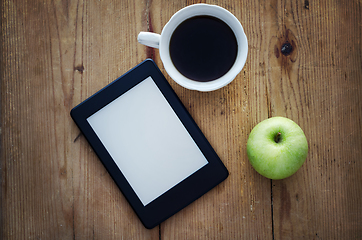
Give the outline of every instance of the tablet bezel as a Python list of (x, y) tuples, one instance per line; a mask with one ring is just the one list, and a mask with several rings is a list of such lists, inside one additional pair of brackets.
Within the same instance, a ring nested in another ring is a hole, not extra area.
[[(150, 229), (156, 226), (200, 197), (221, 182), (226, 179), (229, 173), (220, 159), (177, 96), (153, 60), (147, 59), (128, 72), (111, 83), (93, 95), (71, 110), (71, 116), (76, 124), (83, 134), (96, 154), (103, 164), (135, 212), (145, 227)], [(204, 166), (169, 190), (145, 206), (142, 203), (108, 152), (87, 120), (92, 115), (129, 90), (150, 76), (194, 141), (204, 155), (208, 163)]]

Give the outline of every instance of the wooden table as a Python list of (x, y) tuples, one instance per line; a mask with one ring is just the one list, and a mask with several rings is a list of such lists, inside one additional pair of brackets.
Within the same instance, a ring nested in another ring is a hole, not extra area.
[[(245, 67), (233, 82), (220, 90), (204, 93), (188, 90), (176, 84), (165, 72), (157, 50), (147, 48), (136, 41), (139, 31), (161, 32), (163, 26), (176, 11), (196, 1), (139, 0), (71, 1), (67, 0), (21, 1), (2, 0), (1, 5), (1, 187), (0, 239), (360, 239), (362, 235), (362, 53), (362, 2), (357, 0), (343, 1), (274, 0), (270, 1), (206, 1), (221, 6), (232, 12), (241, 22), (248, 38), (249, 53)], [(68, 114), (72, 108), (146, 58), (153, 58), (231, 173), (229, 178), (195, 202), (152, 230), (144, 228)], [(305, 132), (310, 147), (307, 161), (296, 174), (284, 180), (273, 181), (259, 175), (251, 166), (246, 155), (246, 142), (251, 129), (259, 122), (272, 116), (285, 116), (297, 122)], [(281, 48), (287, 41), (294, 47), (290, 55), (282, 55)]]

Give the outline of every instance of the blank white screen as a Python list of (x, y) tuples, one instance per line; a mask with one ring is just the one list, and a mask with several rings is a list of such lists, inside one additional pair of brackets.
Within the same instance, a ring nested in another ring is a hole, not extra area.
[(195, 172), (208, 163), (206, 159), (154, 82), (151, 77), (149, 77), (89, 117), (88, 116), (87, 120), (137, 195), (143, 204), (145, 206)]

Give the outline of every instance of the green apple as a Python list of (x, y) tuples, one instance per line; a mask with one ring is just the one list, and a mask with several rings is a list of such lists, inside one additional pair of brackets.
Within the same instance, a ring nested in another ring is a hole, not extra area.
[(305, 162), (308, 152), (308, 144), (303, 131), (296, 123), (289, 119), (284, 117), (272, 117), (261, 122), (254, 127), (249, 136), (247, 143), (247, 154), (251, 164), (257, 172), (266, 177), (272, 179), (283, 179), (288, 177), (295, 173), (303, 164)]

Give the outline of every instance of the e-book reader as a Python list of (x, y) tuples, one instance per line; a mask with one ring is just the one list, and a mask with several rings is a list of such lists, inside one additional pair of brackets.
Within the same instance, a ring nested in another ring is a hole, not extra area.
[(71, 110), (71, 116), (143, 224), (147, 228), (153, 228), (200, 197), (228, 177), (228, 171), (175, 93), (161, 72), (152, 60), (148, 59), (143, 62), (99, 91)]

